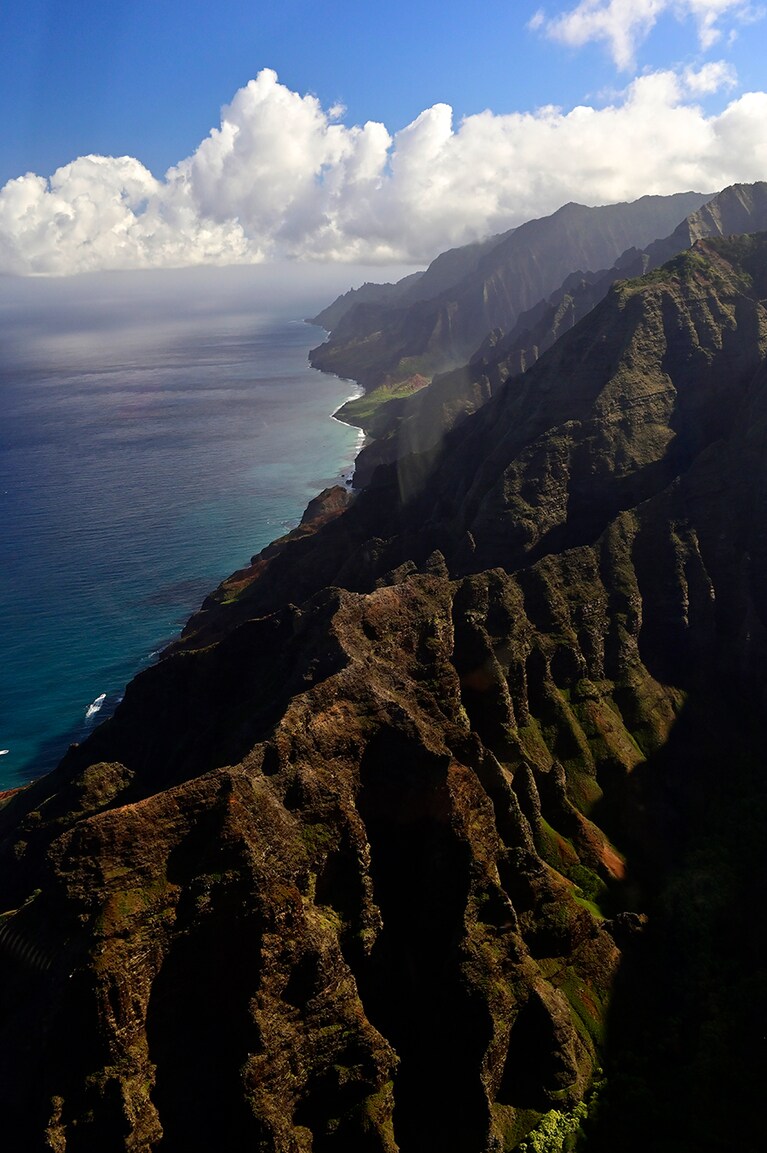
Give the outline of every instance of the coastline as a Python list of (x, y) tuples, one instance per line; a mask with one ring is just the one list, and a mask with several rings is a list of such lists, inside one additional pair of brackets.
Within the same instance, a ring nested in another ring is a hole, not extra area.
[[(75, 576), (78, 587), (107, 588), (110, 596), (99, 598), (110, 634), (95, 616), (88, 630), (78, 628), (72, 616), (68, 636), (90, 634), (89, 648), (100, 647), (95, 664), (89, 665), (89, 654), (77, 653), (78, 668), (89, 671), (84, 688), (70, 679), (57, 658), (65, 646), (46, 638), (18, 669), (8, 669), (19, 704), (7, 693), (2, 745), (11, 755), (0, 757), (0, 792), (21, 788), (53, 770), (72, 743), (82, 743), (115, 712), (127, 684), (158, 659), (159, 654), (176, 639), (220, 577), (300, 524), (309, 503), (327, 486), (340, 485), (351, 495), (356, 458), (365, 439), (364, 432), (338, 416), (339, 410), (361, 391), (356, 383), (315, 370), (308, 362), (308, 340), (300, 338), (303, 321), (287, 322), (300, 341), (298, 356), (278, 339), (278, 353), (267, 349), (266, 388), (283, 397), (279, 429), (277, 413), (251, 406), (239, 424), (245, 431), (275, 423), (275, 438), (267, 434), (266, 472), (261, 475), (263, 432), (253, 440), (254, 451), (241, 457), (254, 481), (232, 489), (233, 502), (219, 514), (218, 486), (198, 489), (208, 495), (198, 511), (183, 509), (183, 530), (191, 560), (173, 554), (175, 570), (168, 564), (156, 575), (143, 551), (133, 565), (133, 585), (124, 589), (123, 576), (129, 567), (117, 558), (118, 543), (109, 508), (100, 496), (95, 516), (82, 507), (76, 528), (98, 522), (105, 541), (95, 570), (86, 561)], [(212, 523), (215, 514), (240, 528), (241, 543), (211, 552), (212, 531), (200, 546), (197, 523), (202, 518)], [(129, 646), (121, 649), (117, 617), (130, 621)], [(289, 435), (281, 457), (272, 450), (284, 428)], [(261, 349), (255, 345), (251, 361), (257, 378), (261, 371)], [(35, 706), (44, 724), (32, 723), (21, 709)], [(15, 598), (7, 607), (19, 620), (25, 606)], [(193, 448), (213, 456), (214, 437)], [(78, 557), (71, 547), (64, 562), (73, 574)], [(35, 661), (35, 694), (25, 688)], [(175, 476), (176, 461), (170, 462), (166, 492)], [(351, 434), (340, 435), (339, 425), (357, 429), (351, 444)], [(113, 585), (109, 573), (119, 566), (120, 582)], [(225, 500), (230, 488), (226, 460), (221, 475), (226, 478)], [(95, 701), (106, 695), (99, 709), (86, 715)], [(118, 430), (104, 409), (105, 427)], [(314, 429), (302, 454), (306, 427)], [(290, 353), (287, 361), (281, 360), (283, 347)], [(328, 419), (337, 432), (326, 432)], [(39, 691), (46, 675), (50, 685)], [(188, 394), (192, 404), (196, 396), (192, 388)], [(244, 373), (234, 380), (252, 378)], [(141, 648), (135, 641), (145, 635)], [(295, 335), (288, 343), (296, 348)]]
[[(308, 365), (313, 371), (353, 386), (354, 390), (341, 404), (328, 415), (330, 419), (347, 427), (357, 429), (356, 443), (350, 453), (345, 454), (344, 459), (348, 461), (333, 477), (317, 484), (300, 517), (283, 525), (284, 531), (273, 538), (251, 557), (248, 564), (229, 573), (208, 593), (200, 606), (190, 614), (176, 635), (167, 642), (159, 653), (159, 660), (190, 647), (197, 647), (200, 641), (200, 621), (203, 633), (207, 633), (211, 626), (210, 617), (216, 618), (219, 609), (225, 606), (231, 607), (252, 580), (263, 572), (264, 567), (289, 544), (300, 537), (313, 534), (319, 527), (340, 514), (358, 494), (354, 486), (355, 470), (360, 451), (371, 439), (362, 427), (338, 416), (345, 405), (365, 394), (365, 388), (354, 381)], [(213, 635), (206, 638), (204, 645), (218, 639), (213, 624)]]
[[(339, 475), (343, 484), (352, 487), (358, 454), (369, 441), (369, 437), (361, 426), (346, 418), (342, 414), (343, 410), (350, 402), (358, 399), (364, 395), (364, 388), (350, 379), (348, 383), (355, 385), (355, 391), (345, 398), (341, 405), (330, 414), (330, 419), (346, 426), (357, 429), (357, 437), (353, 452), (352, 464), (344, 468)], [(346, 381), (348, 378), (337, 378)], [(323, 370), (315, 369), (314, 371), (320, 372)]]

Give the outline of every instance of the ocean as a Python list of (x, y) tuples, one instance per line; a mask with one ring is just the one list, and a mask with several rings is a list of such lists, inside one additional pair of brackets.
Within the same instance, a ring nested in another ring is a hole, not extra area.
[(80, 740), (117, 705), (127, 681), (155, 657), (218, 582), (298, 521), (308, 500), (327, 484), (348, 479), (359, 443), (359, 433), (331, 416), (357, 387), (310, 369), (306, 354), (325, 334), (303, 321), (364, 275), (358, 271), (240, 269), (91, 275), (68, 281), (0, 279), (0, 789), (14, 787), (53, 768), (71, 742)]

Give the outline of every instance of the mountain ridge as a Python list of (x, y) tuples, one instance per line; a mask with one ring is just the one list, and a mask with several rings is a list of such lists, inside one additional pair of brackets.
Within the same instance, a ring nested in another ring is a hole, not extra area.
[(406, 452), (430, 450), (447, 428), (483, 404), (506, 379), (526, 371), (542, 353), (598, 303), (616, 280), (645, 274), (677, 255), (706, 234), (718, 235), (723, 217), (733, 235), (767, 227), (767, 184), (732, 185), (680, 223), (670, 236), (653, 242), (643, 251), (632, 248), (623, 253), (613, 268), (592, 273), (573, 272), (547, 301), (541, 300), (519, 318), (510, 331), (502, 334), (498, 329), (488, 335), (467, 365), (435, 377), (431, 384), (414, 395), (386, 402), (375, 411), (367, 427), (373, 439), (358, 456), (356, 483), (364, 487), (377, 466)]
[(621, 283), (530, 369), (449, 434), (438, 452), (385, 465), (355, 499), (329, 494), (304, 524), (219, 588), (164, 659), (132, 681), (117, 712), (51, 774), (0, 808), (0, 1019), (3, 1117), (32, 1150), (258, 1150), (286, 1153), (513, 1153), (543, 1124), (580, 1137), (588, 1153), (683, 1153), (731, 1146), (755, 1153), (760, 1143), (758, 1042), (766, 975), (751, 923), (764, 895), (765, 797), (761, 765), (767, 661), (767, 234), (701, 242), (646, 278)]
[[(571, 202), (544, 219), (530, 221), (485, 243), (443, 254), (432, 264), (435, 271), (448, 256), (455, 266), (446, 286), (438, 275), (433, 296), (408, 301), (406, 294), (391, 307), (384, 303), (356, 307), (344, 314), (327, 342), (309, 353), (313, 366), (356, 379), (366, 390), (406, 379), (416, 373), (429, 376), (465, 362), (487, 333), (498, 326), (508, 329), (520, 313), (554, 290), (568, 274), (578, 267), (604, 267), (634, 242), (647, 244), (708, 198), (706, 194), (680, 193), (670, 197), (646, 196), (634, 202), (591, 208)], [(414, 286), (417, 294), (424, 292), (434, 274), (429, 268)]]

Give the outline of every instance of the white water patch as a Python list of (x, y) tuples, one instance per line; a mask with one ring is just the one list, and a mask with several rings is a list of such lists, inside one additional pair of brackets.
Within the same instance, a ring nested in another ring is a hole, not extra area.
[[(336, 415), (346, 404), (363, 396), (365, 390), (355, 382), (338, 376), (338, 379), (353, 386), (353, 390), (334, 411), (330, 414), (332, 419), (348, 426), (348, 422), (340, 420)], [(361, 432), (364, 440), (364, 432), (358, 430)]]
[(97, 715), (101, 709), (106, 699), (106, 693), (101, 693), (88, 707), (85, 713), (85, 721), (87, 722)]
[(339, 377), (338, 379), (353, 386), (353, 390), (331, 414), (331, 419), (356, 430), (356, 440), (351, 452), (351, 466), (342, 470), (341, 478), (346, 485), (352, 486), (357, 456), (367, 441), (367, 435), (363, 429), (354, 425), (350, 425), (348, 421), (342, 420), (336, 415), (346, 404), (363, 396), (366, 392), (362, 386), (346, 378)]

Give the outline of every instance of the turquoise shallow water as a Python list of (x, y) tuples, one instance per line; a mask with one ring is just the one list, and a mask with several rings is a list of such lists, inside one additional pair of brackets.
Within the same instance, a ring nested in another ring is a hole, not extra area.
[(112, 300), (97, 290), (83, 307), (68, 298), (67, 309), (0, 301), (0, 750), (0, 788), (12, 787), (53, 767), (71, 741), (80, 739), (117, 703), (126, 683), (172, 637), (210, 589), (272, 539), (297, 522), (310, 496), (351, 468), (359, 434), (330, 416), (353, 391), (353, 385), (309, 369), (306, 356), (324, 334), (296, 318), (296, 307), (259, 292), (246, 302), (225, 299), (209, 310), (181, 305), (129, 307), (118, 291)]

